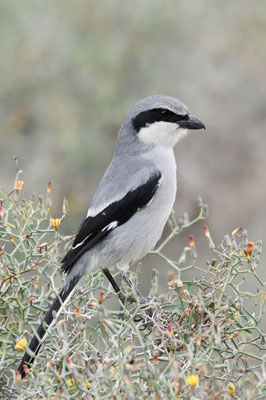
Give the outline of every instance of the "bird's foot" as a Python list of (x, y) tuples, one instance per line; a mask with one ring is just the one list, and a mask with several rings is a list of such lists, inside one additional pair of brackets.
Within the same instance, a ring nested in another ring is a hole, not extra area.
[(149, 302), (148, 299), (143, 296), (142, 295), (137, 289), (135, 289), (133, 284), (129, 277), (123, 272), (122, 271), (122, 276), (125, 281), (130, 288), (133, 289), (137, 296), (140, 303), (141, 304), (145, 304)]
[[(145, 313), (147, 317), (152, 317), (153, 315), (153, 308), (149, 306), (147, 306), (151, 303), (151, 298), (147, 297), (147, 298), (142, 295), (134, 286), (132, 282), (128, 276), (124, 273), (122, 271), (122, 276), (128, 286), (135, 292), (137, 299), (132, 295), (129, 297), (131, 298), (133, 297), (135, 303), (139, 302), (141, 306), (141, 311)], [(139, 314), (134, 317), (134, 322), (139, 322), (148, 318), (145, 318)], [(136, 309), (135, 308), (132, 312), (133, 315), (136, 311)]]
[[(139, 322), (144, 321), (144, 328), (152, 322), (150, 320), (153, 315), (153, 308), (149, 306), (151, 300), (150, 298), (146, 298), (136, 289), (135, 289), (133, 284), (129, 277), (124, 273), (122, 271), (122, 276), (126, 283), (128, 287), (132, 290), (134, 294), (131, 294), (127, 296), (122, 292), (109, 270), (110, 269), (104, 268), (102, 270), (106, 277), (108, 279), (117, 295), (118, 295), (120, 301), (122, 305), (123, 310), (126, 304), (139, 303), (140, 307), (134, 309), (130, 311), (131, 315), (135, 314), (134, 319), (135, 322)], [(138, 314), (135, 313), (138, 309)], [(149, 321), (146, 320), (149, 319)]]

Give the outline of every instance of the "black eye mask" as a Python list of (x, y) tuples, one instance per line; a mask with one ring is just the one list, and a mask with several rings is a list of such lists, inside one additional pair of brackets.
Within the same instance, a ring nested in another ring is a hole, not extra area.
[(189, 119), (189, 115), (179, 115), (167, 109), (160, 108), (156, 108), (139, 113), (132, 121), (133, 127), (138, 133), (140, 129), (153, 123), (156, 122), (164, 121), (165, 122), (178, 123), (181, 121), (185, 121)]

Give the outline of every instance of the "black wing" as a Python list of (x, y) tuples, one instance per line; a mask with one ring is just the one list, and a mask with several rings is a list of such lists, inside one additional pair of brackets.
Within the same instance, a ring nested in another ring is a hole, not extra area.
[(69, 273), (75, 263), (83, 254), (106, 236), (110, 232), (118, 226), (123, 224), (129, 220), (135, 213), (147, 205), (153, 198), (160, 183), (161, 173), (158, 171), (147, 180), (148, 181), (134, 190), (129, 192), (121, 199), (112, 203), (104, 209), (98, 214), (92, 217), (90, 216), (83, 221), (79, 229), (71, 249), (68, 252), (62, 260), (62, 270)]

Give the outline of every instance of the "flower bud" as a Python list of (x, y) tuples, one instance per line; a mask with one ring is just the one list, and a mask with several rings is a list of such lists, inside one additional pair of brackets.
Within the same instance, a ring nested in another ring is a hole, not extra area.
[(62, 209), (63, 215), (68, 215), (69, 213), (69, 205), (68, 200), (64, 197)]
[(158, 354), (155, 354), (153, 357), (153, 361), (154, 365), (158, 365), (159, 361), (158, 360)]
[(41, 195), (40, 194), (38, 199), (39, 205), (39, 207), (42, 207), (43, 203), (43, 196)]
[(78, 319), (82, 319), (80, 318), (82, 317), (80, 309), (77, 305), (76, 310), (76, 316)]
[(232, 232), (232, 236), (233, 236), (239, 232), (239, 231), (243, 229), (242, 227), (238, 227)]
[(102, 304), (103, 302), (104, 297), (104, 293), (102, 290), (99, 295), (99, 304)]
[(208, 244), (211, 249), (215, 248), (214, 242), (213, 241), (210, 235), (209, 230), (207, 226), (204, 226), (204, 230), (206, 238), (207, 238)]
[(262, 241), (260, 240), (258, 240), (256, 244), (258, 251), (259, 256), (262, 252)]
[(207, 218), (208, 214), (208, 205), (206, 204), (205, 203), (203, 207), (202, 218)]
[(22, 380), (22, 378), (20, 373), (17, 369), (16, 374), (16, 382), (21, 382)]
[(172, 337), (174, 333), (173, 330), (172, 326), (170, 323), (168, 326), (168, 333), (170, 337)]
[(227, 247), (231, 247), (232, 245), (231, 240), (229, 236), (229, 235), (226, 234), (224, 237), (223, 242), (224, 242), (224, 246)]
[(47, 194), (50, 194), (51, 192), (51, 181), (49, 181), (47, 187)]
[(187, 225), (189, 222), (189, 218), (188, 213), (184, 213), (183, 216), (183, 225)]

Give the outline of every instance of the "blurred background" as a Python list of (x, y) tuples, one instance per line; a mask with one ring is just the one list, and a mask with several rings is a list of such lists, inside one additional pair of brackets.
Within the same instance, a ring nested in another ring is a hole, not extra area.
[[(74, 234), (86, 211), (97, 185), (112, 157), (118, 130), (125, 115), (140, 98), (155, 94), (164, 94), (176, 97), (183, 101), (194, 115), (199, 117), (207, 126), (206, 132), (194, 132), (175, 149), (178, 169), (178, 193), (175, 208), (178, 217), (187, 211), (192, 219), (198, 212), (197, 199), (199, 195), (208, 203), (210, 212), (207, 222), (200, 223), (169, 246), (169, 256), (177, 260), (182, 249), (188, 242), (188, 234), (193, 233), (202, 265), (208, 256), (209, 251), (203, 232), (203, 225), (207, 224), (215, 243), (219, 243), (225, 234), (242, 225), (249, 231), (249, 240), (265, 239), (266, 196), (266, 112), (265, 108), (266, 88), (266, 1), (218, 0), (165, 1), (161, 0), (129, 1), (52, 0), (0, 0), (0, 119), (1, 123), (0, 168), (0, 187), (6, 192), (12, 187), (15, 174), (14, 155), (19, 157), (19, 165), (23, 172), (20, 178), (26, 182), (21, 196), (28, 198), (32, 192), (45, 193), (48, 181), (52, 181), (53, 217), (60, 217), (63, 198), (67, 197), (70, 204), (70, 215), (61, 226), (64, 234)], [(153, 267), (160, 268), (160, 259), (150, 256), (146, 262)], [(152, 269), (146, 269), (141, 281), (148, 284)], [(161, 286), (165, 285), (168, 277), (165, 273), (160, 279)]]

